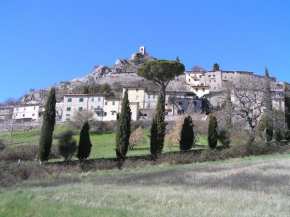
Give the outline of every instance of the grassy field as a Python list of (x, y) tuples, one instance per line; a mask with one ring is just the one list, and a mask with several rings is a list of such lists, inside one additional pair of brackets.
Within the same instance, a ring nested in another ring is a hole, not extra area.
[(163, 166), (144, 168), (90, 172), (82, 173), (72, 173), (53, 176), (43, 180), (26, 181), (10, 189), (1, 190), (0, 199), (0, 216), (153, 216), (230, 216), (289, 216), (290, 210), (290, 203), (289, 199), (290, 191), (289, 183), (290, 177), (290, 153), (281, 155), (263, 156), (229, 160), (213, 164), (209, 163), (185, 165)]
[[(89, 159), (101, 158), (116, 158), (115, 147), (115, 132), (106, 132), (104, 133), (90, 133), (90, 137), (93, 146), (91, 152)], [(37, 130), (21, 132), (16, 132), (18, 131), (13, 132), (14, 136), (14, 144), (9, 145), (9, 147), (13, 147), (31, 145), (38, 145), (40, 132), (40, 129)], [(148, 136), (150, 135), (149, 130), (144, 130), (143, 135), (147, 137), (147, 143), (137, 145), (134, 150), (129, 150), (127, 156), (134, 156), (150, 154), (150, 140)], [(208, 148), (206, 136), (196, 136), (197, 144), (198, 142), (199, 146), (195, 148)], [(170, 150), (165, 143), (163, 151), (166, 152), (175, 151), (179, 151), (179, 147), (176, 143)], [(10, 132), (0, 132), (0, 138), (10, 142)], [(54, 135), (55, 135), (68, 129), (66, 126), (55, 126)], [(73, 137), (79, 142), (79, 137), (78, 133)], [(57, 145), (58, 139), (53, 139), (53, 145)], [(52, 161), (56, 161), (53, 158)]]

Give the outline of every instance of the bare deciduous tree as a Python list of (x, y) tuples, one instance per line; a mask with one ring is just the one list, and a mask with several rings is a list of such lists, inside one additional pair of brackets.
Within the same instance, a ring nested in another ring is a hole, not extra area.
[[(223, 108), (227, 114), (236, 119), (242, 119), (247, 123), (250, 135), (249, 134), (249, 139), (248, 144), (251, 145), (255, 138), (255, 130), (258, 125), (262, 115), (265, 108), (265, 87), (263, 84), (259, 84), (249, 81), (245, 81), (241, 80), (234, 83), (228, 84), (227, 88), (230, 90), (231, 96), (231, 101), (230, 106), (226, 106)], [(223, 91), (226, 92), (225, 93), (223, 98), (225, 102), (228, 97), (227, 91)]]
[(75, 128), (80, 129), (81, 129), (85, 122), (89, 121), (93, 119), (94, 113), (92, 110), (88, 110), (84, 109), (85, 110), (79, 111), (75, 110), (72, 117), (71, 122), (70, 120), (69, 125)]

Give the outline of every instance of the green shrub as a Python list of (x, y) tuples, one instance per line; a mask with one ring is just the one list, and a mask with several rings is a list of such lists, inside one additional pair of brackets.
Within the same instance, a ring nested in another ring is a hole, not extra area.
[(3, 151), (6, 147), (6, 146), (5, 142), (1, 139), (0, 140), (0, 151)]
[(67, 131), (65, 131), (59, 139), (58, 144), (58, 148), (59, 154), (63, 157), (65, 161), (70, 160), (76, 151), (77, 149), (77, 145), (76, 140), (73, 139), (73, 132), (69, 130)]

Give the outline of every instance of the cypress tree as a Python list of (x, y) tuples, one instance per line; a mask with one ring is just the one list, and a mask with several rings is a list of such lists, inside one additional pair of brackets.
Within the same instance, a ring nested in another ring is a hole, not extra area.
[(287, 86), (285, 86), (284, 96), (285, 98), (285, 115), (286, 125), (289, 130), (290, 130), (290, 92)]
[(157, 131), (157, 125), (155, 117), (152, 120), (150, 132), (150, 151), (152, 155), (157, 155), (158, 149)]
[(131, 111), (128, 98), (128, 90), (126, 90), (122, 101), (122, 108), (117, 121), (116, 140), (116, 154), (119, 159), (124, 159), (127, 153), (131, 131)]
[(208, 143), (209, 147), (213, 149), (217, 146), (218, 130), (218, 125), (216, 117), (212, 114), (209, 115), (210, 120), (209, 118), (208, 129)]
[(265, 92), (265, 98), (266, 116), (266, 138), (267, 142), (270, 142), (272, 140), (273, 136), (273, 126), (272, 109), (272, 105), (271, 90), (270, 81), (268, 71), (266, 67), (265, 68), (265, 77), (266, 81)]
[(56, 89), (52, 88), (49, 95), (45, 106), (45, 110), (43, 116), (43, 121), (41, 129), (40, 139), (39, 146), (39, 158), (40, 162), (47, 161), (49, 156), (52, 142), (52, 137), (54, 129), (56, 111), (55, 110), (56, 99), (55, 94), (55, 90)]
[(79, 143), (77, 157), (79, 160), (83, 160), (89, 157), (91, 150), (92, 145), (90, 140), (89, 129), (89, 125), (88, 121), (86, 121), (83, 126), (80, 133)]
[(165, 117), (165, 105), (164, 98), (162, 90), (160, 90), (158, 98), (158, 101), (156, 109), (156, 114), (154, 118), (153, 119), (151, 127), (151, 135), (150, 146), (151, 154), (156, 156), (162, 152), (164, 144), (165, 132), (166, 128)]
[(194, 134), (193, 127), (194, 127), (191, 116), (189, 116), (184, 119), (184, 122), (182, 126), (180, 138), (180, 150), (182, 151), (186, 151), (190, 150), (193, 146), (194, 140)]
[(213, 67), (213, 71), (219, 71), (220, 69), (219, 68), (219, 64), (218, 63), (214, 63)]

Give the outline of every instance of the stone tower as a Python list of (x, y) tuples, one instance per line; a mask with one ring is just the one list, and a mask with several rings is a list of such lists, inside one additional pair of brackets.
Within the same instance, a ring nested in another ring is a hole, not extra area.
[(145, 55), (146, 51), (145, 46), (141, 46), (140, 49), (140, 51), (138, 51), (144, 55)]

